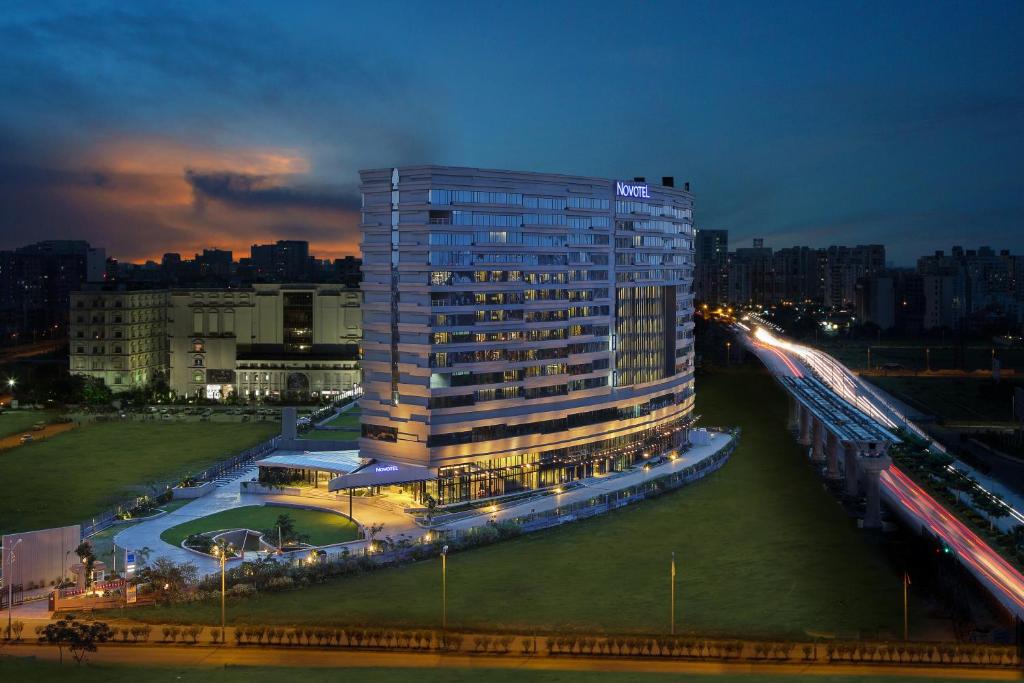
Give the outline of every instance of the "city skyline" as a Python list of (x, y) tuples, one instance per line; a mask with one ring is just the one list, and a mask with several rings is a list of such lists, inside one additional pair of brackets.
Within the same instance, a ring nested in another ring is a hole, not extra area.
[(229, 7), (132, 8), (95, 4), (12, 8), (0, 24), (1, 83), (17, 95), (0, 110), (0, 248), (16, 247), (27, 233), (39, 239), (86, 239), (125, 261), (157, 260), (165, 252), (193, 253), (214, 246), (241, 252), (251, 243), (305, 238), (319, 256), (336, 257), (358, 253), (357, 169), (402, 164), (433, 163), (623, 178), (668, 175), (693, 182), (697, 226), (729, 230), (737, 242), (763, 235), (769, 243), (823, 246), (839, 241), (884, 242), (895, 265), (911, 265), (915, 256), (966, 240), (1024, 250), (1018, 223), (1023, 139), (1016, 124), (1021, 114), (1020, 5), (992, 3), (979, 8), (923, 4), (765, 8), (739, 4), (651, 5), (630, 13), (607, 3), (437, 9), (398, 4), (357, 7), (303, 6), (286, 15), (260, 4), (241, 18)]

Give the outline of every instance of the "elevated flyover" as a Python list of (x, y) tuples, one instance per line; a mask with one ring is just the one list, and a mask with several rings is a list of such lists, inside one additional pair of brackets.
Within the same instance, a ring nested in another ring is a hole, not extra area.
[[(863, 484), (866, 500), (864, 527), (881, 527), (880, 475), (892, 462), (886, 452), (891, 444), (899, 442), (898, 437), (836, 394), (819, 380), (810, 376), (782, 376), (777, 378), (790, 396), (790, 427), (798, 429), (800, 444), (811, 447), (811, 456), (814, 461), (827, 463), (827, 477), (836, 478), (845, 477), (847, 492), (851, 495), (858, 495)], [(843, 465), (842, 474), (840, 470), (840, 459)]]

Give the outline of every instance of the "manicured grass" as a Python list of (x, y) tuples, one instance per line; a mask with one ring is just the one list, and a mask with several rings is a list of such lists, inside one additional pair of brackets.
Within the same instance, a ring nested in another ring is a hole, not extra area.
[(313, 429), (301, 436), (301, 438), (310, 439), (343, 440), (351, 440), (358, 439), (360, 434), (360, 408), (356, 406), (336, 416), (324, 425), (337, 428), (345, 428), (341, 430), (333, 430)]
[[(898, 363), (908, 370), (943, 369), (960, 369), (959, 353), (955, 341), (948, 339), (909, 338), (904, 339), (876, 341), (854, 340), (834, 340), (822, 338), (816, 341), (812, 338), (804, 342), (822, 349), (852, 368), (862, 368), (867, 366), (867, 349), (871, 347), (871, 364), (876, 368), (887, 363)], [(970, 341), (963, 349), (963, 368), (969, 370), (986, 370), (991, 369), (992, 345)], [(1024, 370), (1024, 347), (994, 347), (1003, 367)], [(925, 348), (929, 350), (926, 358)]]
[(56, 413), (36, 410), (7, 410), (2, 414), (0, 414), (0, 437), (16, 434), (30, 432), (32, 427), (38, 422), (48, 422), (56, 417)]
[[(161, 534), (161, 539), (173, 545), (179, 545), (191, 534), (239, 528), (261, 531), (273, 527), (279, 515), (286, 514), (293, 519), (297, 533), (309, 536), (308, 543), (319, 546), (354, 540), (358, 539), (358, 530), (355, 524), (339, 514), (321, 510), (303, 509), (277, 505), (246, 506), (223, 511), (169, 528)], [(276, 542), (275, 538), (268, 541)]]
[(0, 454), (5, 489), (0, 497), (0, 532), (24, 531), (80, 522), (129, 496), (148, 492), (146, 482), (169, 480), (197, 471), (270, 437), (280, 430), (275, 423), (239, 424), (211, 423), (169, 424), (131, 422), (89, 424), (48, 440), (23, 446)]
[[(371, 683), (390, 683), (409, 681), (420, 683), (477, 683), (481, 681), (501, 683), (630, 683), (673, 681), (680, 680), (690, 683), (780, 683), (786, 679), (780, 676), (737, 674), (677, 674), (618, 672), (573, 671), (484, 668), (349, 668), (323, 668), (244, 666), (218, 668), (178, 667), (144, 667), (98, 664), (79, 667), (69, 662), (62, 666), (52, 662), (0, 658), (0, 678), (9, 681), (31, 680), (35, 683), (63, 683), (69, 679), (79, 683), (179, 683), (215, 681), (219, 683), (278, 683), (291, 680), (307, 683), (335, 683), (341, 679)], [(856, 676), (820, 676), (810, 679), (819, 683), (861, 683), (869, 679)], [(896, 683), (925, 680), (918, 677), (887, 677), (870, 678), (877, 683)], [(948, 683), (966, 683), (967, 679), (944, 679)]]
[(998, 386), (990, 379), (933, 377), (867, 376), (865, 378), (914, 408), (923, 412), (946, 420), (961, 421), (995, 420), (1012, 421), (1013, 386), (1023, 384), (1018, 380), (1005, 380)]
[[(785, 427), (787, 405), (783, 393), (765, 373), (744, 370), (701, 377), (697, 385), (698, 409), (707, 425), (739, 424), (744, 429), (740, 446), (724, 469), (687, 488), (605, 516), (452, 556), (448, 560), (448, 624), (471, 629), (560, 629), (659, 632), (668, 628), (668, 574), (670, 553), (677, 552), (679, 621), (682, 629), (701, 633), (773, 637), (804, 634), (805, 628), (844, 635), (896, 633), (902, 629), (901, 579), (821, 484)], [(416, 627), (438, 627), (440, 620), (440, 561), (431, 561), (372, 572), (300, 590), (231, 602), (231, 621), (255, 623), (389, 624)], [(210, 602), (131, 612), (138, 619), (216, 623), (220, 605)], [(912, 622), (921, 609), (912, 603)]]
[(326, 423), (325, 426), (342, 427), (351, 427), (358, 429), (360, 425), (360, 420), (361, 412), (359, 406), (355, 406), (339, 414)]
[[(116, 546), (118, 553), (117, 557), (118, 567), (124, 558), (124, 548), (115, 545), (112, 540), (117, 534), (137, 522), (117, 524), (87, 538), (93, 547), (93, 551), (97, 558), (107, 563), (109, 567), (112, 560), (111, 555)], [(160, 509), (169, 512), (177, 509), (190, 502), (190, 500), (173, 500), (160, 506)], [(139, 522), (149, 518), (140, 518)]]

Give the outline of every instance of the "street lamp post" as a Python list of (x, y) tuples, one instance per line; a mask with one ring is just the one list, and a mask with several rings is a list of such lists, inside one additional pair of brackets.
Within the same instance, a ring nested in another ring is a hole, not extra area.
[(13, 634), (12, 627), (13, 588), (14, 579), (13, 572), (13, 566), (16, 558), (14, 552), (15, 548), (23, 541), (19, 537), (11, 546), (8, 552), (8, 570), (4, 574), (4, 578), (7, 583), (8, 589), (8, 622), (7, 631), (8, 639), (11, 639)]
[(449, 547), (448, 545), (444, 545), (441, 550), (442, 568), (442, 630), (444, 633), (447, 629), (447, 602), (446, 579), (446, 560)]
[(676, 590), (676, 571), (675, 552), (672, 552), (671, 557), (670, 580), (670, 633), (674, 636), (676, 632), (676, 610), (675, 606)]
[(908, 641), (908, 587), (910, 583), (909, 574), (904, 571), (903, 584), (903, 605), (904, 637), (904, 641)]
[(221, 578), (221, 633), (222, 643), (226, 641), (226, 564), (228, 545), (223, 539), (215, 547), (220, 560)]

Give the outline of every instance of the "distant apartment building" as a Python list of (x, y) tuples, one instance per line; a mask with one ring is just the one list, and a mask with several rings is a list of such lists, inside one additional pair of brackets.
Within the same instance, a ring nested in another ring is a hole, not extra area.
[(883, 271), (885, 267), (885, 250), (882, 245), (834, 246), (822, 249), (798, 246), (776, 250), (765, 246), (762, 238), (755, 238), (751, 247), (742, 247), (727, 253), (723, 263), (714, 250), (717, 240), (711, 235), (703, 243), (698, 230), (698, 248), (696, 252), (698, 286), (711, 293), (716, 283), (723, 283), (721, 290), (726, 301), (740, 305), (771, 305), (786, 302), (790, 303), (815, 302), (829, 307), (848, 308), (856, 304), (858, 280)]
[(804, 246), (796, 246), (776, 250), (772, 255), (775, 287), (773, 299), (778, 302), (800, 303), (805, 302), (819, 302), (823, 299), (824, 285), (824, 266), (825, 260), (819, 250)]
[(753, 247), (739, 248), (728, 255), (726, 270), (727, 296), (729, 302), (742, 305), (769, 305), (777, 300), (771, 248), (763, 246), (763, 241), (755, 239)]
[(73, 294), (71, 340), (71, 372), (101, 379), (116, 392), (145, 386), (160, 372), (177, 395), (222, 399), (234, 394), (245, 397), (280, 399), (295, 397), (334, 395), (351, 389), (360, 382), (359, 347), (361, 336), (360, 291), (336, 285), (292, 285), (260, 284), (238, 289), (197, 288), (130, 291), (126, 288), (98, 288)]
[(856, 301), (856, 286), (858, 279), (872, 276), (885, 270), (885, 248), (881, 245), (859, 245), (854, 247), (832, 246), (824, 250), (825, 254), (822, 302), (826, 307), (844, 308), (854, 305)]
[(895, 327), (897, 318), (896, 295), (896, 277), (891, 274), (876, 274), (876, 276), (859, 278), (856, 285), (856, 314), (858, 321), (871, 323), (877, 325), (880, 329), (885, 330)]
[(71, 293), (87, 282), (102, 282), (105, 277), (106, 257), (103, 249), (91, 247), (88, 242), (69, 240), (49, 240), (7, 251), (0, 251), (0, 344), (15, 344), (53, 338), (63, 338), (67, 332)]
[(728, 230), (719, 230), (697, 229), (695, 233), (695, 265), (694, 288), (695, 298), (703, 303), (717, 306), (727, 301), (728, 275), (727, 267), (728, 261)]
[(275, 244), (252, 245), (247, 266), (252, 269), (254, 280), (276, 282), (304, 282), (314, 278), (314, 260), (310, 255), (309, 242), (300, 240), (278, 240)]

